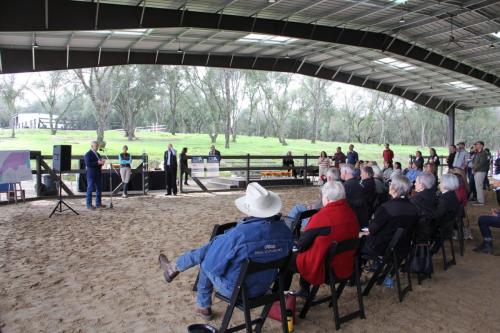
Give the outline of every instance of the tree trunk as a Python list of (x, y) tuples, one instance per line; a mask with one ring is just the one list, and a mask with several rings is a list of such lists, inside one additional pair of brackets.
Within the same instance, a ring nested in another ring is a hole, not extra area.
[(217, 138), (218, 134), (216, 133), (214, 134), (210, 133), (208, 134), (211, 140), (211, 143), (214, 144), (216, 143)]
[(15, 138), (15, 123), (14, 119), (11, 119), (11, 138)]
[(103, 125), (98, 123), (97, 128), (97, 141), (99, 144), (100, 146), (104, 141), (104, 127)]
[(176, 110), (175, 112), (172, 108), (171, 113), (171, 133), (174, 137), (176, 133), (176, 120), (175, 122), (176, 114)]

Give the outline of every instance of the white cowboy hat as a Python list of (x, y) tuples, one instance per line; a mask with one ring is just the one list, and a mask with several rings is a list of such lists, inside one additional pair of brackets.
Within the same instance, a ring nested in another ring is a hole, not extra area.
[(248, 184), (246, 191), (246, 195), (235, 200), (235, 205), (240, 211), (249, 216), (264, 218), (270, 217), (276, 215), (281, 211), (282, 203), (280, 197), (275, 193), (267, 190), (256, 182)]

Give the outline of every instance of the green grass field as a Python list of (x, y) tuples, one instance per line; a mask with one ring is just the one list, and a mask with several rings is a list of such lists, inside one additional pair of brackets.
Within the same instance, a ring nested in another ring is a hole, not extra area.
[[(120, 152), (123, 145), (128, 145), (130, 154), (138, 154), (147, 153), (151, 160), (162, 160), (168, 143), (172, 143), (179, 153), (183, 146), (189, 148), (189, 155), (206, 155), (211, 144), (209, 136), (205, 134), (177, 134), (173, 137), (170, 133), (150, 132), (137, 132), (137, 141), (128, 141), (120, 131), (106, 131), (105, 136), (109, 155), (116, 155)], [(56, 136), (50, 135), (49, 130), (32, 130), (24, 129), (17, 132), (16, 138), (10, 138), (10, 130), (0, 129), (0, 150), (27, 150), (40, 151), (44, 154), (52, 155), (52, 145), (63, 144), (72, 145), (72, 151), (74, 155), (80, 155), (88, 151), (90, 141), (95, 139), (95, 131), (59, 131)], [(331, 142), (318, 141), (315, 145), (308, 140), (299, 140), (287, 139), (288, 146), (282, 146), (277, 139), (272, 137), (264, 138), (260, 137), (238, 136), (236, 143), (231, 143), (231, 149), (224, 149), (224, 137), (219, 135), (216, 146), (222, 155), (242, 155), (246, 154), (261, 155), (283, 155), (290, 149), (294, 155), (302, 155), (306, 153), (313, 156), (319, 156), (320, 151), (325, 150), (329, 155), (334, 153), (337, 146), (341, 146), (343, 151), (347, 151), (349, 143)], [(362, 160), (375, 160), (380, 161), (383, 148), (383, 144), (364, 144), (354, 143), (355, 149)], [(408, 155), (414, 154), (417, 149), (421, 150), (424, 156), (428, 154), (428, 149), (414, 146), (390, 145), (396, 156), (395, 160), (406, 164)], [(436, 147), (439, 155), (447, 155), (447, 148)]]

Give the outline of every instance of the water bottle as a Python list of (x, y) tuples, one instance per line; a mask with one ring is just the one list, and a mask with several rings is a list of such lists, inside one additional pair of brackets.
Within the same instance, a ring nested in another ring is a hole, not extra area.
[(294, 331), (293, 314), (291, 309), (287, 309), (286, 312), (288, 328), (288, 332), (291, 333)]
[(388, 288), (392, 289), (393, 285), (393, 279), (391, 277), (387, 276), (384, 280), (384, 285)]

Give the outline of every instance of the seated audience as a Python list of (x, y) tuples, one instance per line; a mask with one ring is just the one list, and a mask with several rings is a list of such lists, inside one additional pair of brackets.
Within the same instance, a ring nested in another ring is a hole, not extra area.
[[(476, 252), (493, 254), (493, 241), (492, 234), (490, 228), (492, 227), (496, 228), (500, 228), (500, 209), (492, 209), (490, 215), (484, 215), (479, 217), (478, 222), (482, 237), (483, 237), (483, 242), (473, 250)], [(493, 185), (496, 189), (497, 193), (497, 201), (500, 206), (500, 174), (493, 175), (494, 181)]]
[(459, 182), (459, 186), (457, 190), (455, 191), (457, 198), (460, 203), (464, 208), (467, 206), (468, 202), (468, 197), (469, 189), (468, 184), (466, 178), (465, 172), (463, 169), (455, 168), (449, 170), (449, 173), (454, 174), (457, 178)]
[(386, 181), (390, 180), (390, 178), (393, 172), (393, 167), (392, 163), (388, 161), (384, 161), (383, 177)]
[(344, 164), (341, 168), (341, 178), (344, 182), (344, 186), (346, 194), (347, 201), (356, 214), (359, 223), (361, 227), (365, 227), (368, 223), (369, 218), (367, 206), (363, 196), (363, 189), (360, 184), (359, 179), (353, 176), (354, 170), (353, 166), (348, 164)]
[[(455, 192), (459, 187), (458, 178), (452, 174), (444, 174), (441, 179), (440, 188), (441, 193), (438, 198), (438, 205), (435, 216), (435, 222), (432, 233), (434, 239), (438, 240), (439, 237), (446, 238), (450, 238), (455, 224), (455, 219), (458, 212), (459, 203)], [(440, 247), (441, 243), (438, 241), (433, 245), (433, 252), (436, 252)]]
[[(412, 185), (406, 177), (402, 176), (394, 176), (389, 189), (389, 193), (392, 199), (380, 206), (377, 210), (368, 228), (369, 232), (362, 253), (370, 257), (376, 258), (384, 255), (388, 245), (398, 228), (404, 228), (407, 232), (404, 241), (409, 243), (412, 237), (413, 231), (419, 221), (418, 212), (415, 206), (411, 204), (408, 198)], [(398, 254), (407, 256), (407, 253), (400, 253)]]
[(402, 167), (400, 162), (395, 162), (394, 165), (394, 169), (391, 175), (391, 180), (393, 176), (402, 175), (403, 175), (403, 172)]
[(376, 192), (376, 184), (375, 184), (373, 168), (368, 166), (364, 166), (361, 171), (361, 180), (360, 184), (362, 188), (362, 195), (368, 210), (368, 217), (371, 217), (373, 213), (373, 209), (377, 193)]
[[(320, 191), (318, 199), (311, 203), (307, 205), (303, 204), (298, 204), (294, 205), (288, 214), (289, 221), (293, 221), (301, 212), (312, 209), (319, 209), (323, 207), (322, 194), (322, 187), (331, 182), (338, 181), (340, 180), (340, 173), (339, 169), (334, 168), (330, 168), (328, 171), (326, 176), (327, 180), (324, 185), (320, 187)], [(302, 226), (306, 226), (308, 219), (304, 219), (302, 222)]]
[(435, 185), (435, 179), (433, 175), (429, 173), (423, 173), (417, 177), (415, 184), (416, 195), (411, 198), (410, 201), (417, 209), (419, 217), (419, 222), (416, 229), (415, 239), (417, 244), (426, 244), (429, 242), (432, 232), (432, 227), (438, 205), (438, 198), (434, 189)]
[(426, 163), (425, 166), (424, 173), (429, 173), (433, 175), (435, 181), (433, 190), (437, 192), (438, 188), (438, 182), (439, 182), (437, 174), (437, 170), (436, 165), (435, 165), (431, 163)]
[[(340, 182), (333, 181), (326, 184), (322, 189), (322, 195), (323, 207), (318, 213), (313, 216), (303, 232), (298, 242), (298, 253), (292, 257), (290, 268), (290, 273), (285, 285), (287, 291), (291, 284), (293, 273), (300, 273), (301, 278), (300, 281), (301, 290), (298, 295), (305, 296), (309, 294), (310, 285), (319, 285), (325, 282), (326, 275), (324, 261), (327, 252), (333, 241), (340, 241), (357, 238), (359, 231), (359, 225), (355, 214), (345, 199), (346, 195), (343, 187)], [(346, 278), (352, 275), (354, 254), (353, 251), (337, 255), (331, 264), (338, 278)]]
[[(159, 258), (160, 266), (164, 272), (164, 278), (169, 283), (181, 272), (198, 265), (200, 266), (199, 277), (197, 288), (197, 305), (196, 314), (210, 321), (212, 317), (212, 293), (214, 289), (225, 297), (230, 297), (236, 284), (240, 271), (241, 264), (248, 259), (260, 262), (271, 262), (289, 255), (293, 245), (291, 231), (281, 219), (279, 213), (282, 206), (281, 198), (276, 194), (265, 189), (257, 183), (250, 183), (247, 187), (245, 196), (235, 200), (236, 207), (248, 217), (239, 222), (237, 226), (223, 234), (216, 237), (207, 244), (197, 249), (189, 251), (177, 258), (175, 262), (171, 262), (163, 253)], [(277, 272), (273, 269), (249, 275), (246, 281), (246, 286), (250, 297), (256, 297), (265, 293), (275, 280)]]
[(415, 182), (417, 177), (422, 173), (422, 170), (418, 168), (417, 164), (414, 162), (412, 162), (405, 176), (413, 183)]
[(372, 168), (374, 173), (374, 177), (376, 192), (376, 201), (374, 205), (374, 209), (376, 210), (379, 206), (389, 200), (389, 189), (387, 183), (385, 183), (382, 172), (378, 166), (373, 166)]

